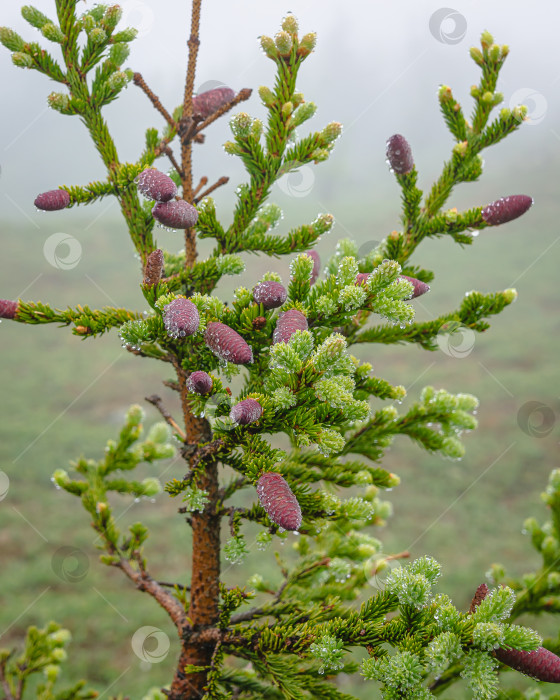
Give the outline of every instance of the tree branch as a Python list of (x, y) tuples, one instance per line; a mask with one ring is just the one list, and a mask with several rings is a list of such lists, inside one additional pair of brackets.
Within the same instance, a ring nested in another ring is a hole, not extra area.
[(5, 693), (5, 700), (17, 700), (12, 693), (9, 682), (6, 677), (6, 666), (8, 659), (4, 659), (0, 664), (0, 682), (3, 689)]
[(177, 124), (161, 103), (158, 97), (153, 93), (144, 80), (142, 74), (136, 71), (133, 75), (133, 82), (142, 89), (158, 112), (162, 115), (167, 122), (173, 129), (177, 129)]
[(194, 198), (193, 202), (196, 204), (215, 190), (221, 186), (226, 185), (229, 181), (229, 177), (225, 176), (221, 176), (215, 183), (209, 187), (203, 192), (201, 194)]
[(161, 398), (155, 394), (144, 398), (145, 400), (155, 406), (161, 414), (170, 427), (177, 432), (183, 442), (186, 440), (186, 436), (184, 432), (164, 406)]
[(121, 569), (129, 579), (135, 583), (138, 589), (151, 595), (168, 614), (178, 630), (180, 637), (189, 626), (186, 614), (183, 607), (175, 597), (169, 593), (156, 581), (149, 575), (142, 561), (141, 557), (137, 557), (139, 571), (135, 570), (127, 559), (120, 557), (118, 562), (114, 565)]

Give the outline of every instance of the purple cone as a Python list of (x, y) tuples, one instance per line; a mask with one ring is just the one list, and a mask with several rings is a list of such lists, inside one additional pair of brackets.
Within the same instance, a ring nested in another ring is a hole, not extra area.
[(209, 374), (203, 371), (194, 371), (189, 376), (186, 383), (187, 388), (190, 392), (198, 394), (208, 394), (212, 387), (213, 381)]
[(18, 301), (0, 299), (0, 318), (10, 319), (14, 319), (16, 317), (18, 306)]
[(239, 402), (233, 406), (230, 412), (230, 416), (233, 421), (240, 425), (247, 425), (256, 421), (260, 418), (263, 412), (261, 404), (255, 399), (251, 398), (247, 398)]
[(189, 336), (195, 333), (199, 326), (200, 321), (198, 309), (192, 302), (184, 298), (177, 298), (164, 307), (164, 324), (167, 331), (168, 335), (174, 338)]
[(159, 283), (162, 277), (164, 260), (163, 251), (160, 249), (156, 249), (149, 254), (146, 261), (143, 284), (146, 285), (154, 285)]
[(268, 309), (280, 307), (286, 301), (287, 295), (287, 291), (281, 283), (269, 280), (260, 283), (256, 285), (253, 291), (253, 298), (256, 303), (262, 303), (264, 308)]
[(260, 477), (257, 483), (257, 493), (260, 503), (272, 521), (281, 527), (286, 530), (296, 531), (300, 528), (302, 520), (302, 515), (300, 506), (288, 483), (280, 474), (272, 472), (267, 472)]
[(228, 326), (220, 322), (209, 322), (204, 335), (205, 341), (207, 345), (214, 354), (221, 359), (236, 364), (244, 364), (251, 363), (253, 359), (252, 349), (238, 333)]
[(411, 298), (415, 298), (424, 294), (427, 293), (430, 289), (429, 285), (415, 278), (404, 275), (400, 275), (398, 279), (404, 279), (411, 283), (413, 287), (413, 292)]
[(313, 259), (314, 263), (313, 268), (310, 279), (310, 285), (313, 285), (316, 281), (319, 275), (320, 269), (320, 258), (318, 252), (313, 249), (305, 252)]
[(147, 198), (161, 202), (166, 202), (174, 198), (177, 193), (177, 187), (172, 179), (164, 173), (154, 168), (147, 168), (138, 175), (135, 180), (139, 191)]
[(386, 144), (386, 153), (390, 166), (395, 173), (402, 175), (409, 173), (414, 168), (414, 162), (410, 146), (404, 136), (396, 134), (389, 138)]
[(195, 207), (183, 200), (173, 200), (168, 202), (159, 202), (153, 207), (152, 212), (153, 217), (161, 224), (166, 227), (178, 229), (184, 229), (189, 228), (195, 225), (198, 219), (198, 212)]
[(45, 211), (54, 211), (66, 208), (70, 202), (70, 195), (66, 190), (58, 189), (42, 193), (37, 196), (33, 204), (39, 209)]
[(235, 96), (235, 92), (227, 86), (222, 86), (205, 92), (193, 97), (193, 114), (199, 114), (205, 119), (211, 115), (224, 105), (231, 101)]
[(533, 205), (533, 200), (530, 196), (524, 195), (513, 195), (499, 199), (489, 204), (482, 209), (482, 217), (487, 224), (493, 226), (505, 223), (515, 219), (524, 214)]
[(303, 331), (308, 330), (308, 325), (307, 320), (303, 313), (296, 309), (290, 309), (279, 316), (273, 335), (273, 344), (281, 342), (287, 343), (292, 335), (298, 330)]

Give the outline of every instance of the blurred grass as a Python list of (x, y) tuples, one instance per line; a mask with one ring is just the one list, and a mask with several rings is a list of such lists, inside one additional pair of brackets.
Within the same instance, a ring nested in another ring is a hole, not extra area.
[[(466, 289), (489, 291), (516, 286), (521, 294), (518, 301), (492, 322), (492, 330), (478, 337), (469, 356), (459, 359), (409, 346), (353, 348), (356, 355), (373, 363), (376, 374), (410, 389), (407, 401), (415, 400), (425, 384), (474, 393), (481, 399), (479, 430), (466, 437), (467, 455), (461, 462), (449, 462), (425, 453), (402, 438), (388, 451), (383, 465), (403, 478), (400, 486), (387, 496), (394, 505), (394, 516), (384, 530), (375, 532), (389, 553), (409, 549), (413, 557), (429, 553), (444, 565), (439, 590), (451, 594), (458, 606), (465, 608), (492, 561), (501, 561), (514, 575), (530, 569), (538, 560), (520, 532), (524, 518), (534, 513), (540, 520), (546, 516), (539, 497), (551, 468), (557, 467), (558, 422), (545, 438), (530, 437), (519, 428), (516, 414), (526, 401), (540, 400), (559, 415), (557, 346), (558, 306), (556, 227), (550, 212), (555, 200), (553, 183), (541, 182), (540, 207), (510, 226), (486, 231), (465, 251), (445, 240), (425, 243), (415, 262), (437, 271), (431, 293), (415, 301), (419, 318), (429, 318), (457, 307)], [(31, 327), (5, 322), (0, 325), (2, 412), (0, 427), (0, 467), (10, 478), (9, 494), (0, 504), (0, 645), (19, 644), (27, 626), (54, 619), (72, 630), (71, 660), (63, 672), (69, 682), (85, 676), (102, 693), (140, 698), (148, 687), (170, 681), (176, 653), (156, 665), (142, 664), (131, 649), (130, 639), (139, 626), (152, 625), (169, 633), (175, 653), (174, 629), (150, 598), (135, 591), (119, 572), (98, 564), (95, 537), (78, 500), (54, 489), (49, 480), (53, 471), (79, 455), (100, 457), (106, 440), (115, 435), (127, 407), (158, 391), (172, 410), (178, 411), (177, 399), (159, 383), (170, 375), (166, 368), (128, 355), (114, 332), (96, 341), (83, 341), (54, 326)], [(85, 229), (79, 219), (60, 219), (42, 218), (40, 231), (9, 225), (10, 261), (3, 265), (2, 297), (42, 300), (58, 306), (79, 303), (96, 307), (110, 303), (142, 309), (146, 307), (138, 291), (138, 267), (119, 224), (107, 218)], [(175, 512), (178, 504), (162, 494), (154, 502), (114, 501), (120, 525), (142, 520), (151, 528), (147, 554), (153, 576), (168, 581), (189, 582), (189, 530)], [(42, 257), (42, 242), (61, 225), (83, 245), (83, 258), (74, 270), (56, 271)], [(360, 243), (383, 237), (365, 228), (360, 210), (351, 202), (337, 203), (332, 211), (342, 224), (318, 246), (323, 258), (333, 251), (336, 240), (351, 231)], [(87, 554), (87, 572), (78, 583), (63, 582), (53, 571), (52, 557), (62, 547), (75, 546)], [(237, 284), (252, 285), (266, 268), (278, 270), (287, 280), (288, 262), (247, 256), (247, 273), (221, 284), (218, 292), (228, 296)], [(272, 554), (252, 552), (242, 568), (224, 564), (224, 581), (242, 584), (253, 571), (266, 567), (277, 577)], [(393, 228), (396, 200), (376, 210), (376, 228), (384, 231)], [(359, 679), (342, 679), (343, 690), (371, 699), (373, 689)], [(184, 475), (184, 465), (175, 459), (158, 470), (164, 480)], [(160, 243), (178, 249), (178, 237), (162, 233)], [(507, 683), (529, 684), (517, 674), (507, 674)], [(159, 418), (151, 407), (146, 407), (148, 425)], [(467, 697), (459, 687), (447, 697)]]

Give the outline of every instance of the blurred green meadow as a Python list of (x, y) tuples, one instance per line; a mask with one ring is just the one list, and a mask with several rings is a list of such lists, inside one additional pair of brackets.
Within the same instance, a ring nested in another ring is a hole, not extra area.
[[(464, 437), (468, 451), (462, 461), (447, 461), (423, 451), (402, 437), (387, 452), (382, 465), (402, 477), (401, 485), (386, 496), (395, 509), (385, 528), (372, 528), (388, 553), (408, 550), (413, 558), (427, 553), (440, 561), (444, 572), (437, 590), (449, 594), (463, 610), (491, 564), (498, 561), (517, 576), (539, 562), (521, 528), (526, 516), (546, 517), (540, 498), (550, 470), (556, 468), (560, 410), (558, 356), (558, 258), (554, 182), (542, 180), (537, 206), (518, 222), (493, 230), (487, 229), (465, 250), (445, 239), (424, 243), (414, 261), (437, 272), (430, 293), (413, 302), (421, 320), (457, 308), (466, 290), (492, 291), (516, 286), (520, 298), (491, 322), (492, 328), (461, 348), (431, 353), (414, 346), (357, 346), (351, 352), (372, 363), (376, 374), (409, 389), (402, 410), (427, 385), (476, 394), (481, 400), (478, 431)], [(96, 537), (78, 499), (55, 489), (49, 478), (79, 455), (100, 458), (107, 438), (115, 437), (129, 404), (144, 404), (147, 427), (160, 418), (144, 397), (157, 392), (178, 417), (178, 400), (160, 381), (171, 377), (168, 368), (127, 354), (114, 330), (101, 339), (81, 341), (66, 328), (26, 326), (6, 321), (0, 325), (2, 416), (0, 423), (0, 469), (9, 477), (9, 488), (0, 505), (0, 647), (19, 645), (29, 624), (41, 625), (53, 619), (71, 630), (70, 660), (64, 667), (63, 682), (85, 678), (106, 698), (119, 694), (140, 699), (148, 688), (170, 681), (179, 647), (164, 612), (146, 595), (139, 592), (118, 572), (99, 563)], [(9, 265), (4, 258), (1, 297), (39, 300), (61, 307), (80, 303), (93, 308), (110, 304), (143, 310), (146, 306), (138, 288), (139, 268), (121, 224), (108, 214), (92, 224), (72, 214), (34, 217), (38, 224), (4, 224), (9, 240)], [(141, 519), (151, 530), (146, 552), (152, 575), (159, 580), (189, 584), (190, 531), (177, 509), (180, 503), (161, 493), (154, 501), (119, 498), (113, 502), (122, 528)], [(378, 202), (374, 217), (365, 217), (358, 200), (336, 201), (332, 212), (340, 225), (317, 246), (324, 261), (333, 252), (336, 241), (351, 232), (360, 245), (380, 239), (398, 225), (398, 192), (395, 187), (391, 201)], [(281, 579), (274, 563), (273, 549), (288, 553), (295, 539), (290, 535), (284, 545), (273, 545), (264, 555), (254, 547), (242, 567), (223, 562), (223, 582), (242, 585), (253, 572), (266, 570), (274, 581)], [(171, 639), (171, 652), (158, 664), (139, 660), (130, 644), (135, 630), (149, 625), (165, 631)], [(60, 230), (78, 239), (82, 247), (80, 263), (65, 271), (48, 264), (43, 254), (43, 240)], [(288, 262), (246, 255), (247, 272), (221, 283), (218, 291), (227, 298), (236, 285), (252, 286), (266, 269), (275, 269), (288, 278)], [(156, 468), (144, 468), (140, 477), (155, 474), (163, 481), (184, 475), (185, 463), (175, 458)], [(295, 211), (281, 225), (313, 219), (315, 215), (303, 200), (279, 202)], [(342, 676), (340, 688), (363, 699), (372, 697), (372, 685)], [(162, 232), (159, 243), (177, 250), (181, 244), (178, 235)], [(545, 405), (546, 415), (538, 411), (524, 419), (523, 407), (533, 400)], [(508, 673), (506, 681), (525, 687), (530, 681)], [(460, 686), (446, 696), (468, 697)], [(500, 191), (516, 191), (506, 180)], [(558, 625), (548, 624), (550, 634)]]

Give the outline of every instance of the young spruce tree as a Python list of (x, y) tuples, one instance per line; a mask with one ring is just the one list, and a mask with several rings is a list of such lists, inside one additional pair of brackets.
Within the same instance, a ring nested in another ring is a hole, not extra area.
[[(166, 109), (139, 73), (124, 68), (136, 30), (118, 27), (121, 9), (98, 4), (78, 15), (78, 0), (55, 0), (56, 18), (24, 5), (22, 16), (62, 53), (62, 64), (41, 44), (28, 41), (8, 28), (0, 28), (0, 39), (16, 66), (40, 71), (61, 86), (47, 98), (52, 109), (82, 119), (106, 167), (107, 179), (82, 186), (63, 186), (36, 196), (35, 207), (50, 212), (115, 196), (142, 264), (140, 289), (151, 313), (111, 307), (95, 310), (74, 303), (65, 310), (22, 299), (0, 301), (0, 316), (20, 323), (69, 325), (75, 335), (89, 340), (115, 328), (126, 352), (167, 363), (176, 376), (164, 384), (182, 397), (183, 421), (171, 416), (158, 395), (149, 399), (165, 418), (142, 439), (142, 408), (132, 405), (117, 439), (108, 440), (103, 460), (77, 459), (71, 472), (57, 469), (54, 482), (81, 501), (103, 543), (102, 562), (119, 570), (166, 611), (177, 629), (175, 674), (165, 689), (149, 691), (147, 697), (177, 700), (247, 698), (352, 700), (336, 688), (337, 673), (359, 673), (386, 698), (426, 698), (438, 695), (463, 677), (473, 698), (499, 697), (498, 673), (505, 665), (542, 681), (560, 683), (559, 641), (542, 641), (536, 632), (512, 623), (525, 612), (560, 612), (560, 472), (553, 472), (546, 496), (552, 519), (542, 527), (533, 519), (525, 524), (544, 560), (541, 569), (514, 581), (497, 565), (491, 569), (492, 589), (481, 583), (469, 611), (459, 611), (445, 594), (431, 592), (441, 567), (427, 556), (392, 570), (383, 589), (372, 595), (368, 582), (380, 569), (381, 543), (371, 532), (389, 513), (381, 493), (400, 481), (379, 464), (395, 435), (406, 434), (426, 450), (456, 459), (463, 454), (460, 433), (476, 428), (476, 397), (426, 387), (405, 414), (396, 410), (406, 391), (380, 378), (351, 354), (351, 346), (363, 343), (416, 343), (428, 350), (438, 350), (437, 338), (466, 327), (479, 332), (517, 296), (513, 289), (487, 294), (471, 291), (456, 310), (424, 323), (414, 322), (414, 298), (427, 292), (434, 273), (411, 264), (414, 251), (425, 238), (446, 236), (467, 246), (477, 231), (516, 219), (532, 205), (531, 197), (516, 194), (461, 212), (444, 208), (456, 184), (477, 180), (482, 172), (481, 152), (518, 129), (527, 111), (521, 106), (490, 115), (503, 98), (495, 86), (508, 50), (485, 32), (471, 56), (482, 71), (469, 120), (447, 85), (439, 90), (440, 107), (455, 144), (438, 180), (427, 193), (421, 192), (411, 149), (403, 135), (392, 135), (387, 142), (387, 159), (402, 190), (402, 225), (363, 258), (353, 240), (340, 240), (332, 257), (323, 266), (312, 246), (334, 225), (328, 213), (287, 232), (273, 232), (282, 217), (278, 206), (267, 202), (272, 185), (287, 172), (328, 159), (342, 128), (336, 122), (302, 136), (296, 134), (317, 109), (297, 88), (298, 71), (315, 48), (315, 33), (299, 34), (297, 19), (288, 13), (274, 39), (263, 35), (261, 46), (277, 71), (273, 86), (257, 90), (268, 113), (266, 124), (241, 111), (230, 118), (232, 137), (223, 147), (244, 162), (248, 180), (237, 188), (237, 202), (229, 226), (209, 195), (228, 178), (207, 186), (207, 177), (192, 178), (192, 143), (202, 143), (206, 129), (251, 96), (251, 90), (216, 89), (193, 97), (202, 0), (193, 0), (185, 95), (175, 110)], [(162, 488), (156, 477), (135, 481), (131, 472), (142, 462), (155, 463), (173, 454), (177, 441), (186, 466), (165, 487), (192, 531), (191, 585), (173, 589), (153, 579), (142, 549), (149, 532), (140, 522), (121, 533), (109, 505), (109, 493), (153, 495)], [(37, 696), (46, 699), (92, 698), (98, 695), (83, 684), (57, 691), (57, 679), (70, 633), (53, 623), (42, 629), (30, 628), (23, 653), (0, 651), (0, 683), (7, 700), (21, 700), (31, 674), (44, 673)], [(164, 127), (147, 129), (144, 149), (135, 163), (122, 162), (101, 111), (132, 81), (160, 113)], [(297, 531), (295, 562), (276, 557), (284, 582), (276, 589), (258, 573), (241, 589), (220, 579), (220, 555), (237, 564), (248, 550), (243, 527), (247, 520), (259, 525), (258, 546), (269, 550), (290, 531)], [(230, 305), (212, 294), (221, 276), (243, 273), (242, 251), (291, 256), (289, 281), (272, 272), (237, 288)], [(157, 247), (155, 224), (184, 231), (185, 252), (175, 255)], [(216, 244), (207, 260), (198, 259), (196, 241), (211, 237)], [(290, 437), (291, 450), (276, 449), (270, 440), (280, 432)], [(249, 494), (247, 508), (231, 506), (231, 499), (242, 489)], [(234, 396), (228, 384), (240, 372), (245, 382), (241, 392)], [(225, 518), (231, 536), (222, 543), (219, 528)], [(366, 649), (367, 659), (358, 664), (352, 651)], [(358, 496), (344, 497), (349, 487), (357, 487)], [(543, 697), (534, 687), (526, 697)]]

